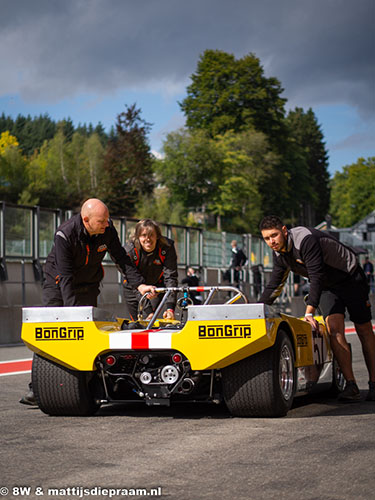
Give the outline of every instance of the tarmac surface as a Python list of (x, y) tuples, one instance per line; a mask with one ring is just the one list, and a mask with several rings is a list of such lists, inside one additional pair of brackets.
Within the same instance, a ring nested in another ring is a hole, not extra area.
[[(375, 402), (365, 402), (368, 378), (357, 336), (349, 333), (348, 338), (352, 345), (354, 368), (363, 401), (353, 404), (343, 404), (324, 393), (296, 398), (292, 409), (285, 418), (272, 419), (258, 418), (232, 418), (224, 406), (183, 404), (169, 408), (138, 406), (104, 406), (94, 417), (49, 417), (36, 408), (17, 403), (25, 391), (30, 378), (30, 373), (0, 377), (1, 394), (0, 413), (1, 437), (0, 466), (0, 498), (102, 498), (143, 498), (155, 492), (158, 498), (185, 500), (215, 499), (262, 500), (284, 499), (293, 500), (369, 500), (375, 497)], [(24, 346), (0, 348), (0, 361), (30, 359), (32, 354)]]

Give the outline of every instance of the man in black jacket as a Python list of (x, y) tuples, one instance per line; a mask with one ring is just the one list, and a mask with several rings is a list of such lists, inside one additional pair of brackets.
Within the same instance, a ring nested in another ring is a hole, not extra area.
[(351, 320), (354, 324), (361, 343), (367, 368), (369, 373), (369, 390), (366, 400), (375, 401), (375, 338), (371, 321), (371, 309), (368, 296), (368, 286), (362, 269), (353, 250), (325, 232), (301, 226), (288, 230), (277, 216), (267, 216), (260, 222), (260, 229), (264, 240), (273, 251), (274, 263), (271, 277), (258, 301), (271, 305), (280, 293), (290, 271), (308, 278), (311, 282), (304, 319), (314, 328), (318, 327), (314, 315), (318, 304), (327, 324), (332, 349), (346, 380), (346, 386), (339, 398), (343, 401), (356, 401), (360, 399), (360, 393), (356, 383), (352, 368), (350, 348), (345, 338), (345, 312), (347, 308)]
[(242, 249), (238, 247), (236, 240), (232, 240), (231, 245), (232, 248), (231, 253), (231, 261), (230, 266), (234, 271), (234, 281), (236, 286), (239, 287), (240, 283), (240, 272), (242, 268), (247, 262), (247, 258)]
[(96, 306), (99, 293), (99, 286), (104, 274), (102, 263), (107, 250), (115, 263), (124, 275), (128, 283), (142, 294), (153, 291), (154, 287), (146, 286), (145, 280), (136, 268), (122, 246), (115, 228), (109, 217), (109, 211), (105, 204), (97, 199), (89, 199), (82, 205), (81, 213), (74, 216), (60, 225), (55, 234), (53, 247), (47, 258), (44, 270), (45, 277), (42, 300), (44, 306), (66, 306), (89, 305)]
[[(139, 221), (136, 225), (133, 238), (126, 246), (126, 250), (130, 258), (145, 281), (150, 284), (160, 287), (177, 287), (178, 283), (177, 256), (173, 240), (163, 236), (159, 225), (151, 219), (144, 219)], [(141, 295), (129, 282), (124, 282), (124, 298), (132, 319), (137, 319), (138, 307)], [(174, 313), (176, 302), (176, 294), (174, 293), (169, 297), (163, 317), (167, 319), (174, 319)], [(143, 310), (150, 318), (163, 297), (159, 295), (148, 303)]]
[[(43, 284), (42, 299), (43, 306), (81, 306), (86, 305), (96, 307), (100, 283), (104, 275), (102, 263), (107, 250), (115, 263), (122, 272), (130, 286), (141, 294), (149, 293), (150, 297), (154, 297), (154, 286), (145, 285), (145, 280), (136, 268), (122, 246), (115, 228), (109, 217), (109, 211), (105, 204), (97, 199), (89, 199), (82, 205), (81, 212), (60, 225), (55, 234), (53, 247), (46, 260), (44, 270), (45, 280)], [(19, 402), (26, 404), (35, 404), (34, 396), (30, 385), (30, 390)]]

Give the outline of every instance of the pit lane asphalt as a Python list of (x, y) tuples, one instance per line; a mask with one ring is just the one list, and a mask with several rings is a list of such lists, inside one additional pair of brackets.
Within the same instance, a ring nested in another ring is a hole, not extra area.
[[(347, 337), (352, 345), (354, 367), (363, 400), (355, 404), (340, 404), (333, 398), (322, 394), (297, 398), (287, 417), (278, 419), (232, 418), (224, 406), (198, 405), (184, 405), (168, 408), (139, 406), (103, 407), (96, 416), (83, 418), (49, 417), (36, 408), (21, 405), (17, 401), (25, 391), (30, 375), (26, 374), (0, 377), (1, 397), (0, 407), (1, 431), (0, 476), (0, 496), (3, 487), (31, 486), (30, 495), (8, 495), (3, 498), (80, 498), (67, 489), (68, 495), (48, 496), (48, 488), (100, 487), (117, 488), (162, 488), (162, 498), (185, 500), (215, 499), (264, 500), (282, 499), (325, 500), (368, 500), (374, 498), (375, 482), (375, 402), (364, 402), (367, 386), (367, 374), (356, 334)], [(28, 358), (31, 353), (24, 347), (0, 348), (0, 360)], [(86, 496), (82, 498), (110, 498), (105, 495)], [(116, 499), (130, 496), (114, 495)]]

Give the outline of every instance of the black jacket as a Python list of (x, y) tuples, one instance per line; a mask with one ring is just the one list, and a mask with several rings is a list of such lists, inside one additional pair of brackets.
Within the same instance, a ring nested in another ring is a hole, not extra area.
[(246, 255), (244, 253), (241, 248), (236, 247), (235, 251), (232, 247), (231, 267), (234, 268), (241, 267), (246, 263), (247, 259)]
[(310, 228), (299, 226), (288, 230), (287, 252), (273, 252), (273, 270), (270, 279), (258, 301), (262, 303), (271, 304), (279, 295), (290, 271), (308, 278), (310, 282), (310, 289), (307, 303), (314, 307), (318, 306), (322, 290), (327, 290), (340, 284), (352, 276), (357, 269), (358, 265), (357, 257), (353, 250), (325, 232)]
[[(158, 241), (154, 251), (148, 254), (141, 247), (138, 251), (133, 242), (128, 243), (125, 248), (130, 258), (133, 262), (147, 284), (162, 287), (178, 287), (177, 256), (173, 240), (164, 237), (166, 244), (162, 244)], [(167, 307), (174, 308), (176, 300), (174, 294), (171, 302), (167, 303)]]
[(104, 275), (102, 261), (107, 251), (108, 251), (112, 259), (122, 272), (130, 284), (135, 288), (146, 282), (133, 265), (131, 260), (121, 245), (117, 232), (111, 221), (103, 234), (90, 236), (83, 225), (81, 215), (77, 214), (59, 226), (55, 234), (53, 247), (47, 258), (44, 269), (46, 282), (50, 284), (56, 283), (60, 288), (63, 300), (65, 306), (76, 306), (75, 290), (95, 284), (99, 285)]

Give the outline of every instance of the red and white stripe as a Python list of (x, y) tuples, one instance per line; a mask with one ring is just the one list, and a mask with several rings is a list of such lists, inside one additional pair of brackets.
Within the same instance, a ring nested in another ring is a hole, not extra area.
[(172, 332), (168, 331), (162, 331), (146, 330), (144, 331), (123, 331), (110, 334), (109, 345), (110, 349), (140, 350), (155, 349), (172, 349)]
[(7, 361), (0, 361), (0, 376), (14, 375), (26, 373), (30, 373), (32, 365), (32, 358), (28, 359), (23, 359)]

